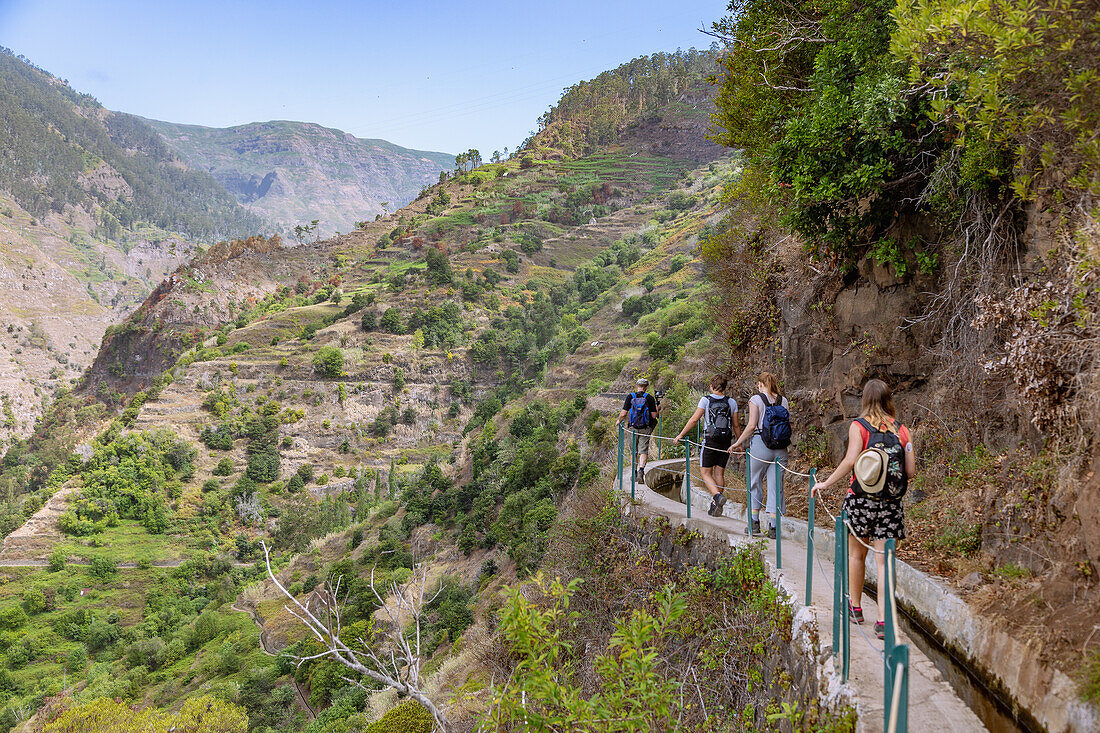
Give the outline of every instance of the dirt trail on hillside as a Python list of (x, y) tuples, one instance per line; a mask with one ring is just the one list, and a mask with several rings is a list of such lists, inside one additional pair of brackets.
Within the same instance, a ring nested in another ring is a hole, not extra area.
[[(236, 604), (241, 603), (241, 599), (239, 596), (237, 602), (229, 608), (236, 611), (248, 614), (260, 630), (260, 646), (262, 651), (273, 658), (279, 656), (279, 650), (272, 650), (267, 631), (259, 614), (254, 605), (250, 603), (244, 609)], [(291, 678), (301, 708), (305, 711), (311, 720), (316, 719), (316, 713), (308, 701), (296, 679)]]

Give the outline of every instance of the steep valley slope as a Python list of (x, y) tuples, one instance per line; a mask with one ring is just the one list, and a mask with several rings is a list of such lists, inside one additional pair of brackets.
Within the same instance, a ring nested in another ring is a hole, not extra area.
[[(497, 422), (494, 413), (542, 380), (547, 363), (569, 360), (573, 371), (560, 373), (546, 397), (571, 407), (561, 449), (574, 457), (572, 433), (580, 434), (585, 387), (607, 386), (622, 355), (583, 344), (619, 342), (615, 332), (635, 327), (616, 316), (622, 292), (654, 293), (641, 301), (643, 311), (677, 300), (679, 317), (701, 286), (691, 252), (698, 231), (717, 215), (720, 190), (733, 165), (654, 155), (651, 139), (627, 139), (579, 160), (553, 154), (488, 166), (436, 187), (401, 211), (348, 234), (305, 246), (291, 247), (275, 236), (214, 246), (171, 274), (126, 323), (108, 333), (95, 364), (74, 394), (50, 415), (55, 433), (81, 440), (89, 471), (110, 451), (122, 458), (130, 439), (179, 457), (162, 499), (116, 517), (93, 507), (82, 469), (65, 480), (60, 471), (28, 478), (41, 509), (5, 542), (0, 563), (93, 563), (42, 576), (48, 585), (70, 575), (94, 590), (70, 601), (62, 588), (45, 614), (70, 614), (86, 608), (126, 638), (118, 644), (146, 644), (135, 624), (150, 613), (150, 588), (178, 582), (219, 621), (215, 638), (145, 664), (150, 676), (133, 675), (131, 662), (95, 645), (96, 666), (73, 665), (78, 700), (117, 692), (96, 670), (113, 668), (131, 698), (155, 702), (248, 682), (252, 669), (268, 669), (248, 616), (223, 593), (261, 578), (258, 539), (273, 543), (287, 583), (309, 579), (353, 549), (355, 560), (410, 522), (408, 511), (388, 501), (429, 479), (458, 487), (479, 444)], [(539, 511), (510, 530), (494, 493), (487, 493), (473, 516), (439, 515), (444, 534), (423, 525), (410, 541), (432, 561), (432, 577), (468, 586), (488, 565), (499, 569), (496, 586), (535, 566), (545, 549), (554, 503), (550, 496), (537, 497)], [(60, 693), (48, 670), (80, 644), (43, 637), (33, 643), (32, 661), (16, 673), (20, 693)], [(264, 620), (266, 639), (287, 643), (301, 638), (267, 584), (235, 602)], [(96, 440), (87, 439), (103, 427), (86, 408), (95, 394), (131, 394), (127, 407)], [(558, 471), (563, 489), (593, 481), (595, 464), (562, 463), (543, 450), (538, 472)], [(314, 708), (324, 709), (331, 700), (321, 665), (300, 681)], [(682, 129), (700, 137), (709, 113), (704, 103), (669, 113)], [(37, 586), (36, 571), (9, 567), (5, 600), (27, 583)], [(197, 627), (186, 615), (156, 635), (163, 641)], [(240, 657), (235, 665), (212, 664), (209, 650), (220, 644)], [(99, 560), (138, 565), (96, 577)], [(74, 701), (65, 693), (49, 704), (50, 715)], [(667, 191), (687, 188), (675, 209), (668, 208)], [(475, 669), (468, 658), (439, 681)], [(579, 348), (595, 349), (592, 361), (570, 357)], [(189, 459), (172, 440), (199, 447)], [(440, 645), (436, 664), (458, 649)], [(685, 342), (703, 333), (695, 320)], [(646, 281), (639, 264), (661, 276)], [(120, 610), (112, 619), (104, 616), (107, 604)], [(381, 695), (379, 714), (394, 701)], [(465, 515), (472, 495), (458, 501)], [(361, 539), (349, 542), (351, 524)]]
[(44, 402), (88, 367), (106, 328), (123, 320), (170, 271), (193, 255), (197, 246), (223, 237), (242, 236), (262, 229), (261, 221), (244, 211), (208, 174), (187, 168), (159, 139), (154, 131), (133, 117), (105, 110), (98, 102), (5, 49), (0, 49), (0, 294), (0, 329), (4, 329), (0, 359), (0, 391), (3, 399), (0, 438), (5, 444), (29, 434)]

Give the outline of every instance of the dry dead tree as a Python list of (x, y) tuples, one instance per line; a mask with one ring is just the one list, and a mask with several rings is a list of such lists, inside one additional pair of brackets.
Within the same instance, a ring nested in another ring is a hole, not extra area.
[[(322, 591), (313, 593), (305, 605), (297, 600), (277, 578), (272, 569), (267, 544), (262, 542), (268, 575), (277, 588), (291, 602), (283, 607), (306, 626), (325, 650), (306, 656), (292, 656), (298, 666), (312, 660), (329, 657), (352, 671), (391, 688), (421, 704), (432, 715), (437, 729), (445, 733), (450, 733), (451, 729), (442, 711), (423, 691), (421, 676), (421, 625), (422, 611), (435, 597), (425, 598), (428, 571), (419, 564), (408, 581), (402, 585), (390, 580), (384, 587), (390, 603), (377, 591), (372, 567), (370, 587), (389, 622), (389, 629), (370, 643), (359, 636), (352, 641), (358, 645), (353, 649), (342, 638), (341, 604), (347, 602), (347, 590), (340, 599), (342, 577), (327, 580)], [(405, 634), (401, 624), (406, 618), (413, 621), (412, 635)], [(362, 687), (360, 681), (344, 676), (345, 681)]]

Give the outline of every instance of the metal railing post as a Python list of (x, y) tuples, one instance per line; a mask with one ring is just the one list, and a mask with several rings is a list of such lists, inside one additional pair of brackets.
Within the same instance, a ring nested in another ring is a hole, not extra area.
[(635, 496), (637, 473), (637, 432), (632, 429), (632, 434), (633, 444), (631, 468), (632, 468), (631, 484), (631, 497), (634, 501)]
[(690, 481), (691, 475), (691, 461), (690, 456), (691, 452), (691, 448), (690, 444), (685, 443), (684, 447), (685, 459), (685, 472), (683, 484), (684, 489), (687, 517), (689, 520), (691, 517), (691, 508), (692, 504), (691, 495), (691, 485)]
[(805, 605), (813, 605), (812, 586), (814, 554), (815, 506), (816, 498), (813, 492), (816, 482), (816, 468), (811, 468), (809, 472), (809, 485), (810, 491), (808, 508), (807, 535), (806, 588)]
[(842, 682), (847, 682), (850, 670), (850, 625), (848, 619), (848, 608), (850, 595), (848, 557), (847, 513), (843, 509), (841, 513), (842, 527), (842, 542), (841, 573), (843, 602), (841, 611), (842, 615), (841, 627), (842, 631)]
[(782, 540), (781, 532), (782, 528), (782, 508), (781, 504), (782, 496), (782, 468), (777, 458), (774, 464), (775, 473), (774, 480), (774, 498), (776, 511), (775, 518), (776, 565), (777, 569), (781, 569), (782, 565), (782, 554), (781, 552)]
[(885, 657), (884, 700), (884, 728), (887, 733), (907, 733), (908, 695), (909, 645), (901, 644), (895, 646)]
[(843, 535), (844, 527), (841, 517), (837, 517), (835, 521), (834, 534), (834, 556), (833, 561), (834, 567), (833, 590), (833, 620), (832, 651), (834, 658), (840, 653), (841, 622), (841, 609), (844, 603), (843, 590), (841, 579), (841, 563), (843, 556), (843, 552), (841, 548), (841, 539)]
[(751, 473), (751, 457), (748, 446), (746, 447), (745, 454), (746, 478), (746, 499), (748, 531), (750, 537), (754, 537), (752, 514)]
[(847, 520), (846, 512), (842, 511), (835, 523), (834, 572), (833, 644), (833, 654), (841, 656), (842, 681), (847, 683), (850, 664), (850, 630), (848, 618), (848, 544), (846, 524)]
[(624, 449), (624, 427), (621, 421), (618, 425), (618, 478), (620, 495), (623, 491), (623, 481), (624, 459), (623, 453)]
[(884, 632), (884, 655), (888, 656), (897, 643), (895, 582), (895, 539), (888, 538), (885, 544), (885, 578), (880, 579), (880, 586), (881, 590), (880, 601), (883, 605), (885, 623)]
[(658, 414), (657, 436), (658, 454), (658, 460), (662, 460), (662, 419), (660, 414)]

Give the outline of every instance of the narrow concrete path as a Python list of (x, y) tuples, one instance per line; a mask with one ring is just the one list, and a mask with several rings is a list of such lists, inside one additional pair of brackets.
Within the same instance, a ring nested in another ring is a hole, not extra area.
[[(751, 540), (745, 532), (744, 504), (727, 503), (724, 517), (710, 517), (706, 512), (710, 499), (696, 476), (692, 477), (692, 517), (687, 519), (685, 504), (655, 492), (644, 483), (634, 482), (628, 464), (623, 473), (624, 499), (629, 511), (631, 485), (637, 503), (691, 529), (697, 529), (711, 536), (722, 535), (731, 546), (761, 543), (765, 559), (798, 607), (809, 605), (816, 617), (822, 648), (831, 651), (832, 638), (833, 574), (831, 535), (818, 532), (814, 566), (808, 569), (804, 523), (784, 522), (782, 541), (782, 568), (776, 569), (775, 542), (757, 537)], [(932, 662), (902, 631), (897, 642), (910, 645), (909, 701), (909, 731), (967, 733), (987, 730), (975, 713), (960, 699)], [(866, 620), (863, 625), (851, 624), (851, 658), (849, 684), (854, 688), (859, 718), (857, 730), (861, 733), (883, 733), (884, 722), (882, 642), (874, 637), (873, 624), (878, 612), (877, 603), (865, 594), (862, 603)], [(645, 470), (645, 478), (656, 485), (658, 474), (683, 470), (683, 460), (650, 461)], [(807, 572), (813, 572), (813, 597), (808, 605), (804, 596)]]

